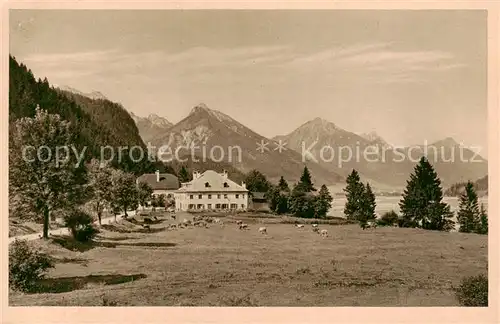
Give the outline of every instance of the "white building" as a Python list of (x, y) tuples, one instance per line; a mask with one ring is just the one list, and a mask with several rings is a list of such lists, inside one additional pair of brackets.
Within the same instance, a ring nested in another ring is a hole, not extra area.
[(180, 188), (174, 193), (174, 197), (176, 206), (176, 210), (182, 211), (197, 210), (246, 210), (248, 206), (248, 191), (245, 184), (239, 185), (228, 178), (227, 172), (219, 173), (211, 170), (207, 170), (201, 174), (197, 172), (193, 172), (193, 181), (182, 183)]

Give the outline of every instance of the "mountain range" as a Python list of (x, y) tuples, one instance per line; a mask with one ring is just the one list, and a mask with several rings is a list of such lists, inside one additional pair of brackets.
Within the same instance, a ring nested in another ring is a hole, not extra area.
[[(305, 164), (309, 168), (315, 183), (328, 185), (343, 183), (347, 175), (354, 169), (358, 170), (363, 180), (400, 188), (404, 186), (419, 157), (424, 155), (423, 146), (394, 148), (375, 132), (357, 134), (346, 130), (325, 119), (315, 118), (306, 122), (290, 133), (269, 139), (259, 134), (228, 115), (202, 104), (196, 105), (185, 118), (173, 125), (167, 118), (152, 114), (146, 117), (137, 116), (119, 104), (108, 100), (101, 92), (84, 93), (68, 86), (51, 87), (46, 79), (37, 81), (29, 69), (10, 57), (9, 120), (33, 115), (36, 103), (53, 113), (57, 113), (74, 124), (82, 144), (89, 145), (94, 155), (100, 145), (139, 145), (144, 147), (148, 142), (157, 147), (166, 145), (172, 149), (184, 147), (179, 157), (190, 155), (189, 146), (193, 144), (200, 147), (186, 164), (202, 169), (207, 165), (214, 169), (228, 168), (238, 177), (254, 168), (261, 171), (272, 181), (276, 181), (282, 176), (291, 183), (298, 180)], [(467, 160), (476, 154), (465, 148), (460, 154), (458, 142), (449, 137), (432, 144), (439, 152), (429, 152), (427, 156), (435, 168), (444, 186), (484, 177), (487, 173), (487, 160), (477, 156), (478, 163), (462, 162), (458, 159), (461, 153)], [(366, 158), (339, 161), (339, 147), (349, 148), (353, 153), (375, 148), (384, 151), (383, 160), (378, 155), (378, 161), (370, 161)], [(161, 164), (142, 166), (133, 172), (149, 171), (154, 167), (163, 169), (167, 164)], [(455, 158), (455, 162), (451, 163), (438, 159), (439, 155)], [(309, 153), (305, 162), (302, 154), (305, 147)]]
[[(194, 107), (187, 116), (162, 134), (150, 141), (155, 147), (167, 146), (173, 149), (180, 147), (188, 147), (195, 145), (201, 147), (194, 152), (196, 156), (212, 158), (225, 161), (245, 173), (253, 169), (257, 169), (263, 173), (272, 181), (276, 181), (282, 176), (289, 181), (296, 181), (300, 178), (304, 165), (308, 166), (314, 179), (319, 183), (335, 183), (343, 180), (343, 177), (314, 163), (309, 162), (303, 163), (301, 155), (293, 150), (287, 149), (279, 151), (276, 142), (256, 133), (231, 117), (217, 110), (211, 109), (202, 103)], [(189, 150), (185, 149), (186, 154), (190, 154)], [(262, 143), (262, 147), (258, 146)]]
[[(290, 181), (298, 181), (303, 164), (307, 165), (318, 183), (332, 184), (342, 182), (353, 169), (358, 170), (363, 180), (393, 186), (399, 188), (404, 186), (420, 157), (424, 156), (425, 146), (418, 146), (402, 148), (394, 148), (377, 133), (372, 132), (360, 135), (343, 129), (331, 122), (321, 118), (315, 118), (303, 124), (289, 134), (274, 137), (270, 139), (258, 134), (233, 118), (217, 110), (211, 109), (204, 104), (198, 104), (183, 120), (169, 127), (150, 141), (155, 147), (166, 145), (171, 148), (203, 144), (207, 151), (217, 145), (222, 147), (239, 146), (242, 152), (242, 159), (238, 161), (226, 161), (244, 173), (257, 168), (272, 180), (276, 180), (281, 176)], [(479, 179), (487, 174), (487, 160), (477, 155), (477, 162), (472, 163), (467, 161), (476, 155), (473, 151), (463, 147), (461, 154), (459, 145), (454, 139), (449, 137), (428, 145), (436, 150), (430, 148), (426, 155), (437, 171), (443, 184), (447, 186), (459, 182)], [(355, 157), (357, 151), (361, 152), (379, 149), (378, 161), (372, 161), (376, 155), (339, 161), (339, 156), (349, 157), (346, 151), (342, 156), (339, 146), (350, 150)], [(260, 142), (269, 143), (265, 152), (258, 152), (257, 147)], [(281, 143), (286, 149), (280, 153), (277, 149)], [(306, 156), (306, 164), (302, 158), (304, 152), (310, 152)], [(454, 163), (449, 163), (446, 159), (453, 157)], [(460, 161), (460, 153), (466, 160)]]

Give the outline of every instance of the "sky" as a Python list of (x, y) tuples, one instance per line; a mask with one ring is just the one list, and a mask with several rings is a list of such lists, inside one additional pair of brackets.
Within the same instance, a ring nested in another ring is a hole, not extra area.
[(185, 117), (195, 105), (201, 103), (225, 113), (266, 137), (287, 134), (309, 120), (320, 117), (335, 123), (338, 127), (358, 133), (375, 131), (390, 143), (397, 145), (423, 144), (424, 140), (431, 142), (450, 137), (469, 146), (482, 146), (487, 153), (487, 11), (419, 11), (263, 10), (248, 11), (220, 10), (142, 10), (138, 11), (70, 10), (10, 10), (10, 53), (30, 68), (37, 78), (47, 77), (51, 84), (69, 86), (84, 92), (98, 91), (137, 115), (144, 116), (155, 113), (175, 123)]

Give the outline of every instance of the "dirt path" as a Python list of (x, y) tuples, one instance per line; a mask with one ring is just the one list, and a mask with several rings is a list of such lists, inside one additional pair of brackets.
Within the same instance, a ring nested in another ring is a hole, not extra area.
[[(9, 237), (9, 244), (16, 240), (14, 239), (29, 240), (34, 240), (39, 238), (42, 236), (42, 232), (38, 233), (36, 233), (24, 235)], [(69, 230), (65, 227), (62, 228), (55, 229), (53, 230), (49, 230), (49, 236), (52, 235), (60, 235), (67, 234)], [(109, 224), (115, 221), (115, 216), (111, 216), (109, 217), (102, 218), (101, 223), (104, 224)], [(129, 216), (133, 216), (135, 215), (135, 211), (129, 211), (127, 212)], [(117, 218), (123, 217), (124, 214), (122, 214), (117, 216)], [(94, 222), (97, 223), (98, 221)]]

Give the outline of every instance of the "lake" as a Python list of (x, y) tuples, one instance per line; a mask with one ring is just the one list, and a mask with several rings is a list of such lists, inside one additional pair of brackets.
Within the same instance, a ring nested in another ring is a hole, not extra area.
[[(386, 212), (393, 210), (399, 214), (400, 213), (399, 202), (402, 197), (400, 196), (394, 196), (390, 197), (386, 196), (376, 196), (376, 211), (377, 215), (381, 215)], [(334, 199), (332, 203), (332, 207), (328, 213), (329, 216), (344, 217), (343, 211), (346, 201), (346, 196), (334, 196), (333, 195)], [(450, 205), (452, 212), (457, 212), (459, 203), (458, 197), (447, 197), (443, 198), (443, 201)], [(486, 209), (488, 205), (488, 197), (487, 196), (479, 198), (479, 205), (484, 204)], [(455, 222), (457, 217), (454, 217)]]

